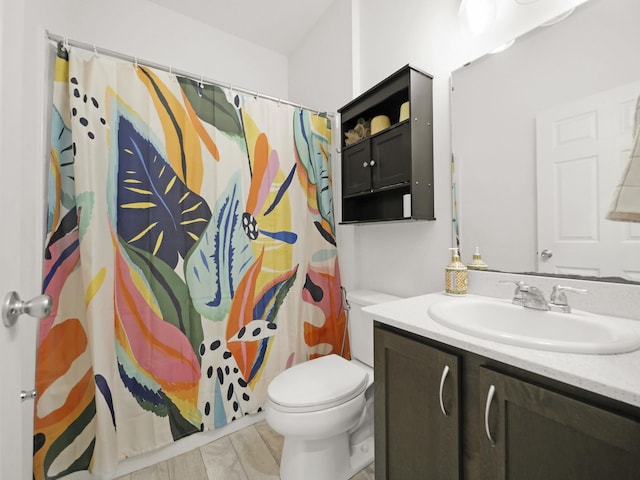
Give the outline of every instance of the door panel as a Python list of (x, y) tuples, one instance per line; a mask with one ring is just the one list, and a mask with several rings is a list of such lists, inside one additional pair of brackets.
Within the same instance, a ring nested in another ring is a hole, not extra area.
[(367, 192), (371, 190), (371, 170), (370, 166), (371, 156), (371, 149), (369, 140), (365, 140), (345, 150), (343, 154), (342, 187), (343, 191), (343, 195), (350, 195), (363, 192)]
[(411, 181), (411, 138), (410, 123), (406, 123), (400, 126), (392, 128), (385, 132), (375, 136), (371, 140), (372, 157), (375, 163), (372, 167), (372, 185), (374, 190), (388, 186), (407, 183)]
[[(0, 149), (0, 220), (2, 227), (0, 246), (0, 300), (4, 301), (7, 291), (16, 291), (24, 301), (40, 294), (43, 235), (44, 203), (44, 176), (46, 161), (43, 145), (43, 117), (44, 47), (43, 35), (36, 35), (26, 18), (27, 2), (0, 1)], [(33, 400), (20, 401), (20, 391), (34, 389), (37, 319), (22, 315), (13, 327), (7, 328), (0, 322), (0, 377), (2, 381), (0, 392), (0, 479), (28, 479), (32, 477), (33, 425)]]
[[(480, 368), (480, 401), (484, 406), (491, 386), (495, 386), (495, 395), (489, 404), (486, 435), (484, 439), (484, 453), (488, 460), (484, 477), (499, 480), (532, 480), (565, 479), (596, 480), (606, 479), (627, 480), (637, 479), (640, 471), (640, 421), (625, 417), (486, 368)], [(495, 443), (492, 447), (488, 435), (492, 437)]]
[[(538, 272), (598, 276), (617, 276), (632, 280), (640, 280), (640, 258), (637, 253), (640, 246), (640, 229), (637, 225), (605, 219), (616, 186), (628, 161), (633, 135), (634, 106), (640, 91), (640, 81), (607, 91), (541, 112), (537, 115), (538, 259)], [(542, 250), (550, 250), (553, 254), (549, 259), (540, 255)]]
[(411, 339), (376, 328), (375, 333), (375, 369), (375, 438), (376, 478), (390, 480), (429, 478), (444, 480), (460, 479), (460, 421), (459, 370), (457, 357)]

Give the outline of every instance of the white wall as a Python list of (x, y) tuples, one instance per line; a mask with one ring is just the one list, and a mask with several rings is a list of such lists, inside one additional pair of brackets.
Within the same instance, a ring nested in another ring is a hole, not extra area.
[[(286, 98), (288, 93), (287, 57), (235, 37), (145, 0), (114, 0), (107, 2), (96, 0), (59, 0), (55, 2), (43, 0), (28, 0), (30, 5), (29, 20), (34, 28), (47, 29), (54, 33), (112, 50), (204, 76), (216, 80), (281, 98)], [(37, 31), (32, 30), (31, 34), (37, 35)]]
[(444, 266), (450, 261), (447, 247), (451, 246), (450, 145), (449, 77), (452, 70), (568, 9), (585, 0), (540, 1), (530, 5), (518, 5), (512, 0), (499, 0), (498, 18), (491, 32), (479, 37), (473, 36), (460, 28), (457, 17), (458, 2), (453, 0), (401, 0), (390, 2), (383, 0), (366, 0), (366, 7), (361, 9), (359, 42), (361, 91), (365, 90), (405, 64), (409, 63), (434, 75), (434, 148), (435, 222), (425, 222), (372, 225), (353, 227), (357, 252), (355, 277), (359, 287), (373, 288), (402, 295), (411, 295), (442, 290), (444, 285)]

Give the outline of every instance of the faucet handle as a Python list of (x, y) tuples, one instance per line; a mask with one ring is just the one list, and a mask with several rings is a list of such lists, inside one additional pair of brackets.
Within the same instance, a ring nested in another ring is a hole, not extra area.
[(565, 292), (569, 292), (573, 293), (584, 294), (588, 293), (588, 290), (582, 289), (566, 286), (559, 285), (555, 285), (552, 290), (552, 291), (549, 303), (550, 307), (555, 307), (565, 313), (570, 313), (571, 311)]
[(499, 280), (499, 283), (503, 284), (508, 283), (515, 284), (516, 286), (513, 298), (512, 303), (518, 305), (523, 305), (523, 299), (521, 291), (522, 287), (527, 287), (523, 281), (511, 280)]

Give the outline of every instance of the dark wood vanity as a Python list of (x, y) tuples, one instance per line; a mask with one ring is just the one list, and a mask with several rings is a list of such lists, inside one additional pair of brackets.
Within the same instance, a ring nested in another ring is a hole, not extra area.
[(434, 479), (521, 480), (636, 480), (640, 478), (640, 409), (631, 405), (381, 323), (376, 322), (374, 334), (375, 348), (375, 435), (376, 479), (398, 480), (424, 478)]

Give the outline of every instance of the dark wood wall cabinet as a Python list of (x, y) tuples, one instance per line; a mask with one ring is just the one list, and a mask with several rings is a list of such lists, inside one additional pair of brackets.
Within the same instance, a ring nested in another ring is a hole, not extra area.
[[(342, 140), (342, 223), (348, 223), (407, 220), (434, 220), (433, 181), (433, 135), (432, 76), (407, 65), (340, 109)], [(359, 122), (370, 121), (375, 117), (383, 115), (389, 118), (390, 126), (347, 146), (345, 133), (355, 129)], [(409, 101), (409, 118), (400, 119), (401, 105)]]
[(375, 479), (394, 480), (421, 478), (435, 479), (502, 480), (636, 480), (640, 478), (640, 409), (623, 403), (462, 350), (377, 323), (374, 334), (375, 352)]

